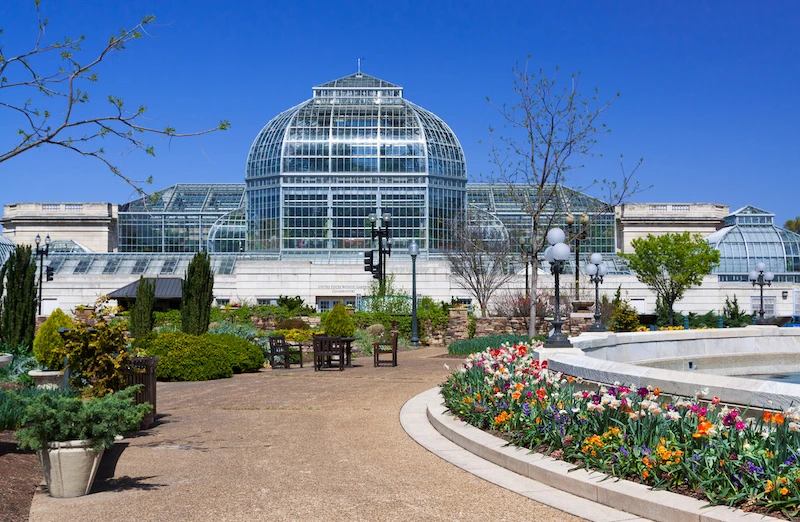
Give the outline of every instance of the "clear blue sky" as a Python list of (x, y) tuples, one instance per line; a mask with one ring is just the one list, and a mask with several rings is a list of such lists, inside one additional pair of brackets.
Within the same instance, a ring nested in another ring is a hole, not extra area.
[[(230, 131), (185, 140), (157, 141), (155, 159), (138, 152), (120, 157), (114, 148), (111, 157), (133, 179), (154, 178), (153, 191), (181, 182), (243, 182), (246, 155), (258, 131), (276, 114), (311, 97), (311, 86), (355, 72), (357, 57), (363, 57), (362, 71), (405, 87), (406, 98), (436, 113), (452, 127), (464, 147), (471, 179), (489, 175), (488, 128), (501, 122), (485, 98), (513, 104), (511, 66), (531, 55), (531, 66), (551, 71), (557, 64), (564, 74), (581, 70), (584, 91), (597, 87), (603, 99), (621, 93), (604, 120), (612, 130), (594, 149), (604, 157), (588, 161), (581, 179), (616, 178), (620, 153), (630, 165), (643, 156), (638, 181), (653, 188), (632, 200), (659, 202), (710, 202), (728, 204), (733, 210), (748, 203), (776, 213), (779, 224), (800, 214), (797, 195), (800, 184), (800, 107), (796, 93), (800, 75), (800, 2), (647, 2), (431, 1), (427, 2), (283, 1), (124, 1), (42, 0), (42, 14), (50, 19), (47, 39), (86, 34), (85, 57), (104, 43), (113, 32), (136, 23), (146, 14), (156, 14), (158, 26), (149, 29), (152, 37), (139, 40), (101, 65), (99, 83), (90, 86), (94, 109), (102, 106), (108, 93), (123, 97), (130, 108), (148, 105), (148, 124), (188, 131), (214, 126), (224, 118), (233, 122)], [(128, 201), (132, 190), (114, 178), (101, 163), (61, 150), (42, 148), (0, 164), (0, 204), (27, 201)], [(6, 0), (0, 4), (0, 42), (7, 57), (30, 49), (36, 37), (34, 0)], [(13, 144), (19, 123), (0, 110), (0, 149)]]

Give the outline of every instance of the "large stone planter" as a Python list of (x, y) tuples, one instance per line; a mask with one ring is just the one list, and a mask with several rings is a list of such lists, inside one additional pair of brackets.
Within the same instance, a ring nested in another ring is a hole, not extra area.
[(91, 490), (104, 450), (96, 450), (92, 448), (92, 442), (88, 440), (80, 440), (76, 441), (56, 442), (48, 443), (48, 449), (37, 451), (50, 496), (58, 498), (68, 498), (86, 495)]
[(68, 386), (68, 376), (67, 372), (44, 370), (29, 370), (29, 376), (33, 379), (35, 386), (55, 386), (66, 390)]
[(0, 353), (0, 368), (4, 367), (10, 364), (13, 358), (14, 357), (10, 354)]

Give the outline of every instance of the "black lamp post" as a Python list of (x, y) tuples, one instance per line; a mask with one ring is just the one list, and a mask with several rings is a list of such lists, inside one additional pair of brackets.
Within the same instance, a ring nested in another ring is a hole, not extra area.
[(380, 286), (382, 293), (385, 289), (386, 267), (386, 258), (390, 256), (391, 252), (391, 230), (390, 232), (391, 216), (388, 212), (380, 216), (372, 212), (369, 216), (371, 227), (371, 237), (373, 240), (378, 239), (378, 277)]
[(585, 213), (582, 214), (579, 219), (579, 224), (576, 224), (574, 215), (570, 213), (566, 215), (565, 221), (572, 236), (573, 228), (574, 227), (578, 229), (574, 236), (575, 244), (575, 292), (574, 299), (579, 301), (579, 284), (580, 286), (579, 277), (580, 272), (579, 269), (580, 244), (581, 240), (586, 239), (586, 237), (589, 221), (589, 216)]
[(38, 315), (42, 315), (42, 284), (43, 262), (44, 257), (48, 257), (49, 251), (49, 247), (51, 240), (49, 233), (45, 239), (45, 248), (40, 248), (41, 238), (39, 234), (36, 235), (35, 240), (36, 249), (35, 252), (39, 259), (39, 272), (38, 305)]
[(766, 264), (760, 261), (756, 266), (756, 270), (751, 271), (749, 274), (749, 279), (752, 283), (753, 286), (759, 285), (760, 289), (760, 297), (759, 318), (756, 322), (756, 324), (769, 324), (765, 319), (764, 301), (763, 286), (771, 286), (771, 283), (774, 278), (774, 272), (766, 271)]
[(416, 259), (419, 253), (419, 247), (415, 240), (409, 244), (408, 250), (412, 260), (412, 313), (411, 336), (411, 344), (415, 346), (419, 344), (418, 328), (417, 307), (416, 276)]
[(521, 251), (525, 264), (525, 297), (527, 300), (530, 296), (529, 271), (530, 257), (532, 247), (529, 236), (523, 235), (518, 240)]
[(586, 267), (586, 273), (590, 276), (590, 280), (595, 286), (595, 311), (594, 315), (595, 321), (588, 329), (588, 331), (602, 332), (607, 330), (600, 320), (601, 315), (599, 305), (599, 284), (603, 282), (603, 278), (607, 273), (607, 268), (600, 253), (593, 253), (590, 258), (590, 262)]
[(546, 249), (544, 254), (551, 267), (551, 272), (554, 276), (555, 286), (555, 305), (554, 318), (552, 325), (554, 330), (552, 335), (545, 342), (543, 347), (548, 348), (571, 347), (571, 343), (563, 333), (562, 328), (563, 322), (560, 315), (560, 299), (559, 276), (570, 254), (570, 250), (568, 245), (564, 243), (566, 236), (563, 230), (559, 228), (555, 228), (548, 231), (547, 235), (547, 239), (551, 246)]

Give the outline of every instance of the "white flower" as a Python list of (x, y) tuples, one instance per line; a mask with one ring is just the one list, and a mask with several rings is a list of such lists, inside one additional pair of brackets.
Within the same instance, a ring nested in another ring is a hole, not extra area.
[(705, 396), (709, 393), (709, 388), (706, 387), (696, 391), (696, 395), (695, 393), (696, 398), (701, 398)]
[(665, 413), (665, 417), (669, 420), (675, 421), (680, 420), (681, 416), (680, 415), (677, 411), (669, 411)]
[(445, 362), (444, 367), (445, 368), (448, 370), (450, 370), (450, 368)]

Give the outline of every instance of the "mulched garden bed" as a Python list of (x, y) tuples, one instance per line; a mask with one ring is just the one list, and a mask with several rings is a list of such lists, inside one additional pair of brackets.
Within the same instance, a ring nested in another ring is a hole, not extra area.
[(28, 520), (31, 505), (36, 488), (43, 480), (38, 459), (35, 452), (19, 450), (13, 436), (14, 431), (0, 431), (0, 520), (12, 522)]

